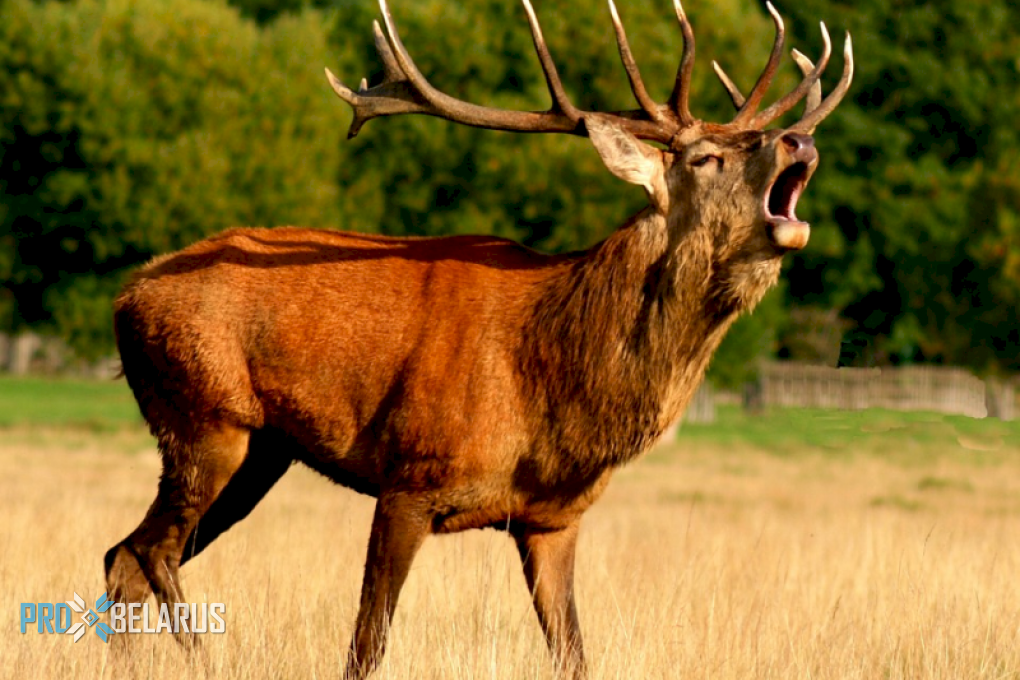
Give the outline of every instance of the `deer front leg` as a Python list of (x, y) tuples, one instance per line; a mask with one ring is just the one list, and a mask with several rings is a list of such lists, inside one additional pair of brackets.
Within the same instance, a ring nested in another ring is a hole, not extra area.
[(359, 612), (344, 677), (350, 680), (359, 680), (368, 676), (381, 660), (400, 590), (407, 576), (414, 557), (430, 531), (432, 515), (427, 512), (425, 503), (403, 494), (381, 494), (376, 505), (369, 543)]
[(580, 629), (573, 591), (573, 576), (576, 544), (579, 526), (579, 519), (566, 528), (554, 531), (541, 531), (525, 529), (514, 533), (528, 586), (532, 594), (534, 606), (561, 677), (579, 680), (587, 676)]

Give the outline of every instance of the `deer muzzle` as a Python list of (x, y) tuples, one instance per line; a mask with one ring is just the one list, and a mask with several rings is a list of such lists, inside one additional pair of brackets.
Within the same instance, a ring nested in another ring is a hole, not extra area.
[(798, 250), (806, 247), (810, 234), (810, 225), (798, 219), (795, 213), (796, 204), (818, 162), (818, 155), (812, 136), (799, 133), (787, 133), (777, 140), (776, 161), (786, 165), (772, 181), (765, 195), (765, 215), (769, 237), (775, 246), (783, 250)]

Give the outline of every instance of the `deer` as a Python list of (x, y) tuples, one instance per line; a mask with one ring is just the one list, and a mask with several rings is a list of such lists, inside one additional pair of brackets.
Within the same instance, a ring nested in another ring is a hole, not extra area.
[[(119, 602), (183, 603), (180, 568), (251, 511), (293, 464), (302, 463), (343, 487), (376, 498), (356, 624), (343, 672), (348, 679), (368, 677), (382, 657), (397, 601), (416, 554), (428, 536), (485, 528), (507, 532), (515, 543), (537, 617), (561, 677), (582, 678), (587, 674), (574, 591), (575, 553), (582, 515), (604, 492), (612, 473), (650, 448), (688, 405), (727, 329), (778, 281), (783, 255), (806, 247), (811, 229), (794, 210), (820, 159), (811, 134), (847, 94), (854, 73), (850, 34), (845, 34), (843, 75), (823, 99), (820, 79), (831, 55), (831, 39), (821, 23), (824, 50), (816, 63), (792, 50), (803, 80), (773, 104), (760, 108), (785, 51), (785, 24), (769, 3), (776, 36), (766, 66), (746, 97), (716, 62), (713, 67), (737, 110), (730, 123), (703, 122), (688, 109), (696, 40), (680, 0), (673, 2), (684, 44), (675, 81), (667, 102), (654, 102), (643, 83), (617, 9), (609, 2), (617, 47), (638, 108), (619, 112), (580, 111), (567, 97), (530, 0), (522, 2), (553, 105), (546, 111), (502, 110), (465, 102), (433, 88), (402, 43), (386, 0), (379, 0), (383, 23), (373, 22), (374, 44), (382, 65), (381, 82), (351, 90), (326, 69), (333, 91), (354, 110), (348, 138), (374, 118), (417, 113), (490, 130), (587, 136), (610, 174), (644, 189), (649, 203), (603, 241), (582, 252), (549, 255), (491, 236), (396, 237), (288, 227), (232, 229), (154, 259), (135, 272), (114, 302), (114, 327), (124, 376), (157, 443), (163, 465), (155, 499), (137, 528), (104, 555), (109, 596)], [(803, 100), (803, 115), (789, 128), (765, 129)]]

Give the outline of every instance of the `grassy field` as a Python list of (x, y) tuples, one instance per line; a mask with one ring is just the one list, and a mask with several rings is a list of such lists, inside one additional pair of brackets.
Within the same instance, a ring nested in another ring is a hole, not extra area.
[(141, 424), (141, 417), (125, 380), (96, 381), (71, 379), (27, 378), (0, 375), (0, 427), (69, 427), (81, 429), (117, 429), (127, 426)]
[[(663, 446), (618, 473), (605, 496), (585, 518), (577, 566), (580, 611), (593, 678), (816, 678), (821, 679), (1020, 678), (1020, 426), (990, 421), (885, 412), (778, 411), (754, 419), (724, 408), (716, 425), (682, 427), (677, 442)], [(75, 592), (94, 601), (103, 590), (102, 554), (136, 525), (154, 496), (159, 463), (123, 383), (100, 384), (1, 380), (0, 390), (0, 580), (6, 635), (0, 643), (0, 676), (15, 678), (334, 678), (339, 672), (355, 616), (372, 502), (295, 467), (248, 518), (183, 571), (188, 600), (226, 603), (226, 634), (206, 637), (203, 653), (187, 656), (166, 636), (137, 636), (127, 654), (118, 655), (91, 633), (75, 645), (69, 637), (19, 632), (18, 603), (65, 601)], [(387, 657), (377, 677), (386, 679), (551, 678), (548, 656), (509, 539), (490, 530), (428, 540), (402, 596)]]

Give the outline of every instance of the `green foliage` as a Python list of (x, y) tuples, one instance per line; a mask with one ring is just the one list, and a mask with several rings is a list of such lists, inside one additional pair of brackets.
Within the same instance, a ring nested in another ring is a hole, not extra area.
[(1020, 291), (1020, 173), (1017, 169), (1020, 64), (1019, 7), (1004, 0), (959, 3), (942, 0), (927, 3), (809, 0), (784, 7), (795, 33), (808, 36), (820, 16), (854, 33), (857, 70), (851, 96), (818, 131), (823, 165), (801, 209), (818, 226), (810, 248), (795, 258), (789, 276), (791, 297), (798, 302), (839, 309), (853, 322), (852, 335), (868, 338), (869, 352), (879, 361), (934, 361), (967, 365), (979, 370), (1020, 370), (1020, 319), (1013, 311)]
[(299, 13), (311, 7), (320, 8), (328, 7), (335, 3), (330, 0), (227, 0), (228, 4), (238, 9), (243, 16), (253, 19), (260, 24), (266, 24), (282, 16)]
[(45, 290), (43, 302), (55, 326), (63, 331), (65, 337), (83, 359), (94, 360), (106, 355), (114, 344), (112, 306), (111, 301), (117, 292), (120, 276), (99, 276), (85, 273), (75, 277), (66, 277)]
[(3, 140), (0, 228), (0, 275), (7, 304), (15, 309), (12, 323), (49, 324), (61, 330), (86, 355), (110, 350), (110, 302), (126, 266), (230, 226), (298, 223), (314, 226), (336, 226), (340, 219), (336, 173), (342, 113), (324, 85), (320, 67), (328, 60), (319, 15), (286, 16), (262, 31), (225, 6), (198, 0), (117, 0), (63, 4), (7, 0), (0, 9), (0, 129)]

